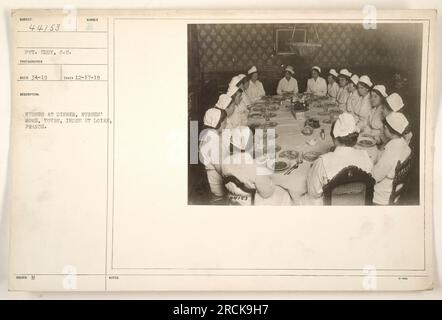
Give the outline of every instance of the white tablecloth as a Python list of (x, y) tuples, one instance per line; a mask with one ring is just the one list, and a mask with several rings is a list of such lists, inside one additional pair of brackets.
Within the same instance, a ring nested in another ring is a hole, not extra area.
[[(281, 147), (281, 151), (276, 153), (276, 158), (283, 150), (295, 150), (304, 153), (310, 151), (316, 151), (322, 153), (328, 152), (333, 145), (332, 139), (330, 133), (331, 124), (325, 123), (322, 121), (331, 117), (317, 114), (325, 110), (322, 107), (314, 106), (318, 103), (312, 103), (308, 111), (305, 112), (306, 118), (313, 118), (320, 121), (320, 128), (314, 129), (313, 135), (305, 136), (301, 131), (304, 126), (305, 120), (296, 120), (289, 108), (280, 105), (278, 111), (269, 111), (277, 115), (269, 119), (279, 124), (274, 128), (278, 136), (275, 143)], [(304, 160), (302, 164), (288, 175), (284, 175), (285, 171), (272, 173), (272, 179), (274, 183), (286, 189), (290, 194), (295, 204), (299, 201), (300, 197), (307, 192), (307, 175), (313, 163), (308, 161)], [(370, 148), (364, 148), (368, 153), (374, 162), (378, 153), (378, 147), (374, 146)], [(267, 121), (264, 118), (260, 119), (253, 119), (249, 118), (249, 125), (263, 124)], [(289, 162), (290, 166), (296, 163), (296, 159), (291, 161), (285, 158), (280, 159)], [(311, 145), (306, 143), (312, 139), (316, 139), (317, 144)], [(321, 140), (320, 133), (323, 128), (325, 132), (325, 139)], [(255, 113), (252, 106), (251, 113)]]

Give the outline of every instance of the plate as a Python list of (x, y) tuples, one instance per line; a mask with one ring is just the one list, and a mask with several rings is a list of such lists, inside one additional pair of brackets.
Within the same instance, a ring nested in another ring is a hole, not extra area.
[(338, 115), (343, 113), (343, 111), (339, 109), (329, 109), (330, 114), (336, 114)]
[(263, 108), (264, 107), (259, 106), (255, 106), (251, 108), (251, 110), (257, 112), (261, 112)]
[(331, 120), (329, 119), (324, 119), (322, 122), (325, 124), (331, 124)]
[(375, 144), (375, 143), (372, 139), (364, 138), (362, 139), (361, 139), (357, 142), (359, 146), (366, 147), (368, 148), (374, 146)]
[(305, 127), (301, 130), (302, 134), (307, 135), (307, 136), (312, 135), (314, 130), (312, 130), (314, 129), (308, 126)]
[(319, 158), (320, 155), (322, 155), (318, 152), (314, 151), (310, 151), (308, 152), (307, 152), (303, 154), (303, 158), (308, 161), (312, 162)]
[(279, 105), (272, 105), (268, 107), (267, 110), (271, 111), (275, 111), (279, 109)]
[(268, 168), (276, 172), (278, 172), (286, 170), (289, 166), (289, 164), (285, 161), (279, 160), (275, 160), (277, 161), (271, 160), (273, 161), (269, 161), (268, 166)]
[(273, 117), (276, 117), (276, 113), (269, 113), (265, 115), (268, 117), (271, 118)]
[(249, 113), (249, 118), (256, 119), (262, 118), (262, 114), (260, 113), (251, 113), (250, 115)]
[(269, 136), (269, 138), (273, 138), (275, 139), (279, 137), (280, 136), (276, 133), (272, 134), (274, 135), (269, 135), (265, 132), (264, 131), (263, 138), (263, 139), (267, 139)]
[(289, 160), (293, 160), (298, 158), (299, 154), (299, 152), (294, 150), (286, 150), (279, 153), (279, 157), (284, 158), (288, 158)]

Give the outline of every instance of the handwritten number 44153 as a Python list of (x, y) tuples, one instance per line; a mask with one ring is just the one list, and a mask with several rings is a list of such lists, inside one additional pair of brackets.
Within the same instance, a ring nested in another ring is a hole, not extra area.
[(60, 30), (60, 24), (53, 24), (39, 25), (31, 24), (29, 25), (29, 29), (30, 31), (41, 32), (56, 32)]

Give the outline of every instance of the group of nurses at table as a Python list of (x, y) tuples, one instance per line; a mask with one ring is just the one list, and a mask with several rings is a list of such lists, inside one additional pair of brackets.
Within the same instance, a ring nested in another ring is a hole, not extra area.
[[(320, 156), (312, 165), (307, 178), (307, 192), (300, 203), (295, 203), (287, 190), (271, 178), (273, 172), (253, 158), (253, 134), (247, 126), (248, 120), (249, 106), (258, 101), (266, 95), (263, 85), (259, 80), (257, 67), (253, 66), (247, 73), (234, 76), (230, 82), (226, 93), (220, 95), (216, 105), (207, 110), (204, 116), (204, 128), (200, 135), (199, 159), (205, 166), (214, 204), (224, 204), (227, 200), (230, 204), (245, 205), (252, 205), (252, 192), (254, 196), (254, 205), (322, 204), (322, 188), (337, 174), (346, 167), (354, 165), (371, 174), (376, 181), (373, 202), (382, 205), (389, 204), (395, 170), (398, 161), (403, 162), (411, 155), (409, 144), (412, 136), (409, 127), (409, 121), (400, 111), (404, 106), (402, 99), (397, 93), (387, 94), (385, 86), (381, 84), (373, 84), (369, 76), (365, 75), (359, 76), (344, 68), (338, 72), (334, 69), (330, 69), (325, 80), (321, 75), (321, 68), (315, 65), (311, 69), (311, 77), (307, 82), (307, 92), (315, 96), (326, 97), (342, 111), (339, 117), (331, 126), (331, 134), (335, 149)], [(286, 66), (284, 76), (278, 83), (276, 91), (279, 95), (299, 93), (298, 83), (294, 76), (295, 72), (291, 66)], [(376, 159), (370, 159), (366, 151), (355, 148), (359, 134), (369, 135), (374, 139), (380, 151)], [(222, 134), (228, 129), (229, 134)]]

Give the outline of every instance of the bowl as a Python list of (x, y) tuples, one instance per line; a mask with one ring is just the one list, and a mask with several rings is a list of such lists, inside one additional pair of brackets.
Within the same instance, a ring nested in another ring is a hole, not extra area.
[(309, 126), (305, 126), (302, 130), (301, 133), (307, 136), (308, 136), (312, 135), (314, 130), (313, 128)]

